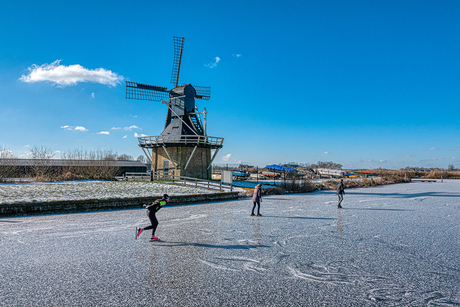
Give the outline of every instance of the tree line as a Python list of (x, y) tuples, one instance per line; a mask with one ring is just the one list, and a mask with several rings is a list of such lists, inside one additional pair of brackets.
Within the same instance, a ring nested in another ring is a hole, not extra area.
[[(135, 160), (133, 157), (125, 154), (119, 155), (111, 150), (89, 150), (78, 149), (61, 153), (61, 158), (58, 163), (54, 158), (55, 154), (50, 148), (43, 146), (32, 146), (25, 158), (16, 157), (13, 153), (4, 146), (0, 146), (0, 182), (8, 182), (16, 180), (19, 178), (26, 178), (38, 181), (82, 180), (113, 180), (119, 171), (116, 161), (125, 160)], [(144, 156), (139, 156), (136, 160), (144, 163), (146, 159)]]

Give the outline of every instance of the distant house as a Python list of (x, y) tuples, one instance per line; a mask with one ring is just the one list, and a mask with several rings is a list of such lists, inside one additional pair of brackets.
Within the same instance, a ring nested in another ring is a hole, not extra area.
[(0, 173), (8, 168), (9, 169), (14, 168), (14, 173), (20, 177), (35, 173), (39, 169), (43, 172), (48, 173), (59, 174), (66, 171), (71, 171), (77, 168), (83, 171), (96, 168), (116, 168), (116, 176), (123, 176), (127, 172), (147, 172), (147, 166), (140, 161), (126, 160), (96, 160), (52, 159), (0, 159)]

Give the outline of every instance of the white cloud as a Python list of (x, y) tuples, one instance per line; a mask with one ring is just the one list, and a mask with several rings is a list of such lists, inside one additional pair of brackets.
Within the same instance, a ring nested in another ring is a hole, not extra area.
[(123, 139), (127, 138), (128, 136), (126, 134), (124, 137), (123, 135)]
[(419, 161), (421, 162), (429, 162), (436, 161), (439, 159), (437, 158), (432, 158), (428, 159), (423, 159)]
[(95, 93), (91, 93), (92, 98), (95, 98)]
[(216, 67), (218, 63), (219, 63), (221, 59), (219, 57), (215, 57), (215, 61), (204, 65), (207, 67), (212, 68)]
[(374, 162), (374, 160), (373, 159), (369, 159), (363, 160), (362, 159), (358, 162)]
[(73, 126), (65, 125), (66, 126), (61, 126), (61, 128), (68, 130), (84, 131), (88, 131), (89, 130), (84, 127), (80, 126), (75, 126), (77, 127)]
[(329, 152), (325, 151), (327, 152), (323, 152), (323, 154), (327, 155), (331, 153)]
[(237, 58), (242, 57), (242, 54), (234, 53), (233, 56)]
[(27, 152), (29, 153), (22, 154), (18, 156), (18, 158), (29, 159), (33, 158), (33, 153), (31, 152)]
[(145, 137), (148, 135), (142, 134), (134, 133), (134, 137), (137, 137), (135, 138), (140, 137)]
[(13, 152), (10, 150), (3, 150), (5, 151), (0, 151), (0, 158), (13, 158)]
[(98, 83), (111, 86), (115, 86), (123, 80), (123, 77), (109, 70), (101, 68), (93, 69), (93, 70), (85, 68), (78, 64), (66, 66), (60, 64), (61, 60), (57, 60), (50, 64), (37, 65), (35, 64), (28, 68), (29, 73), (26, 75), (22, 75), (19, 80), (24, 82), (31, 83), (48, 81), (61, 87), (75, 85), (80, 82), (89, 82)]
[(431, 148), (428, 149), (430, 150), (436, 150), (436, 148), (435, 147), (431, 147)]
[(119, 130), (123, 128), (119, 127), (113, 127), (110, 129), (115, 130)]
[(227, 161), (233, 157), (233, 155), (232, 154), (228, 154), (222, 157), (223, 162), (224, 161)]
[(134, 125), (133, 125), (129, 127), (125, 127), (122, 129), (129, 131), (131, 131), (133, 129), (140, 129), (138, 126)]
[(108, 135), (111, 133), (107, 131), (100, 131), (102, 132), (98, 132), (97, 134)]

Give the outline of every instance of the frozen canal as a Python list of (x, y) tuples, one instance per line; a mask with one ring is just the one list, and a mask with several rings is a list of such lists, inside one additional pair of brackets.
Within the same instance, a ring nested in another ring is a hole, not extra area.
[(157, 215), (160, 223), (156, 234), (165, 242), (149, 242), (150, 232), (144, 233), (135, 241), (135, 226), (147, 226), (148, 220), (143, 209), (71, 214), (0, 218), (0, 306), (460, 306), (460, 181), (445, 181), (435, 183), (410, 183), (363, 189), (347, 190), (341, 211), (336, 206), (337, 196), (332, 192), (320, 192), (312, 194), (271, 196), (263, 199), (261, 217), (249, 217), (252, 206), (250, 199), (162, 208)]

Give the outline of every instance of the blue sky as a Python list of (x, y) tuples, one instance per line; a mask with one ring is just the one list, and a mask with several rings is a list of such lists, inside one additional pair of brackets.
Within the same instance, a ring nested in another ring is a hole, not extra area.
[(173, 36), (186, 37), (179, 82), (212, 87), (211, 100), (197, 102), (200, 111), (207, 107), (208, 136), (224, 137), (224, 144), (214, 164), (242, 162), (262, 166), (275, 163), (333, 161), (347, 168), (395, 168), (414, 166), (447, 168), (450, 163), (460, 168), (460, 76), (460, 1), (189, 1), (84, 1), (10, 1), (3, 3), (0, 13), (0, 145), (19, 156), (26, 156), (32, 146), (46, 146), (59, 154), (77, 149), (92, 150), (111, 150), (137, 157), (144, 153), (137, 145), (137, 135), (158, 135), (163, 131), (166, 109), (161, 103), (125, 99), (125, 80), (170, 87), (173, 56)]

